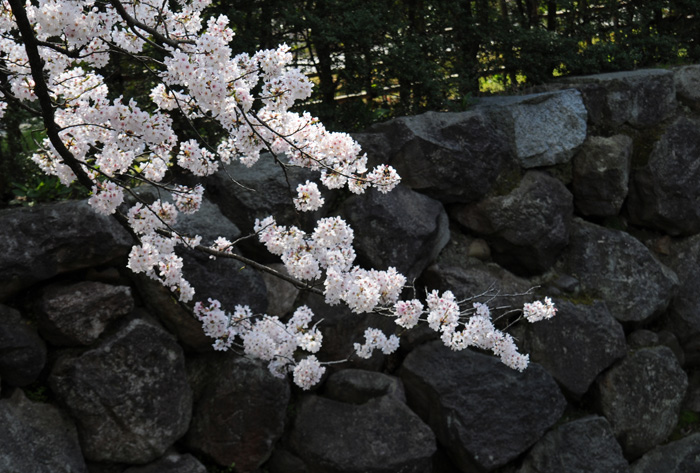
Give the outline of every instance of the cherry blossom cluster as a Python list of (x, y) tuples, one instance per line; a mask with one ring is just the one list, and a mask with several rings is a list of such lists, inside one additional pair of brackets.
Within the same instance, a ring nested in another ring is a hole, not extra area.
[[(322, 342), (322, 334), (315, 326), (311, 326), (314, 314), (307, 306), (300, 306), (285, 324), (277, 317), (265, 315), (255, 317), (248, 306), (237, 306), (232, 314), (224, 312), (219, 301), (210, 299), (207, 306), (198, 301), (195, 305), (194, 310), (197, 317), (203, 324), (205, 334), (215, 339), (214, 348), (218, 350), (226, 350), (232, 347), (236, 337), (240, 337), (246, 355), (266, 361), (272, 374), (278, 377), (284, 377), (290, 372), (296, 384), (305, 389), (309, 389), (321, 379), (325, 369), (313, 354), (320, 350)], [(298, 361), (294, 354), (299, 350), (312, 353)]]
[(532, 303), (525, 303), (523, 307), (523, 316), (530, 322), (536, 322), (542, 320), (550, 319), (555, 316), (557, 310), (549, 297), (545, 297), (544, 302), (540, 301), (536, 301)]
[[(211, 0), (168, 2), (149, 0), (119, 4), (89, 0), (40, 0), (26, 3), (25, 11), (39, 45), (42, 71), (33, 71), (29, 56), (8, 0), (0, 0), (0, 54), (9, 84), (0, 97), (0, 118), (11, 99), (18, 99), (36, 108), (42, 92), (33, 79), (41, 76), (54, 110), (50, 117), (44, 113), (47, 129), (58, 128), (57, 136), (48, 136), (31, 159), (47, 174), (57, 176), (66, 186), (79, 177), (92, 184), (89, 203), (97, 212), (108, 215), (121, 211), (138, 241), (129, 254), (128, 268), (161, 282), (184, 302), (193, 301), (196, 292), (186, 278), (178, 247), (200, 247), (200, 235), (179, 235), (174, 229), (179, 215), (198, 212), (205, 191), (202, 185), (186, 186), (171, 182), (174, 165), (200, 178), (211, 175), (233, 161), (249, 167), (255, 165), (266, 150), (283, 166), (299, 166), (318, 172), (318, 181), (328, 189), (345, 188), (357, 195), (372, 187), (385, 194), (401, 181), (394, 168), (383, 164), (368, 170), (367, 157), (348, 134), (330, 132), (310, 114), (289, 111), (294, 104), (311, 96), (312, 82), (297, 69), (290, 67), (293, 57), (288, 46), (235, 56), (228, 45), (234, 34), (223, 14), (204, 21), (202, 12)], [(527, 365), (527, 357), (518, 353), (513, 338), (495, 328), (487, 307), (479, 304), (465, 311), (450, 291), (428, 293), (426, 300), (400, 300), (407, 279), (392, 267), (382, 271), (355, 266), (354, 231), (339, 216), (320, 219), (310, 234), (294, 226), (278, 225), (273, 215), (255, 222), (255, 232), (270, 252), (280, 257), (291, 277), (308, 284), (319, 283), (328, 304), (345, 303), (353, 313), (380, 312), (393, 317), (400, 332), (422, 321), (441, 334), (442, 341), (453, 350), (474, 346), (492, 351), (508, 365), (521, 370)], [(291, 377), (304, 390), (318, 383), (326, 370), (316, 356), (324, 339), (309, 307), (299, 307), (288, 320), (252, 312), (248, 306), (238, 306), (228, 313), (217, 300), (195, 302), (193, 311), (218, 351), (240, 346), (246, 354), (266, 361), (272, 374)], [(101, 73), (115, 53), (131, 55), (156, 84), (146, 97), (124, 97), (110, 92)], [(367, 358), (377, 349), (388, 355), (398, 349), (399, 337), (368, 327), (363, 344), (354, 343), (356, 357)], [(311, 180), (299, 185), (291, 203), (300, 211), (315, 211), (325, 204), (317, 183)], [(218, 125), (224, 137), (217, 143), (208, 143), (190, 129), (176, 132), (173, 125), (176, 114), (193, 125), (199, 118)], [(524, 315), (530, 322), (550, 318), (557, 312), (550, 299), (525, 306)], [(154, 202), (143, 201), (128, 183), (147, 182), (163, 191)], [(220, 235), (208, 249), (235, 257), (234, 243)], [(146, 45), (160, 50), (161, 62), (147, 56)], [(137, 200), (126, 206), (129, 194)]]

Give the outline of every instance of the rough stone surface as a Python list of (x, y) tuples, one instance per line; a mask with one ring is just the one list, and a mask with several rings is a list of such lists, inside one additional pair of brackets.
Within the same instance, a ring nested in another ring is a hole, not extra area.
[(153, 324), (140, 319), (133, 319), (93, 349), (76, 356), (69, 355), (57, 361), (49, 379), (49, 385), (58, 398), (67, 408), (76, 421), (85, 458), (95, 462), (109, 462), (139, 464), (147, 463), (159, 457), (179, 438), (185, 433), (189, 424), (192, 405), (192, 391), (187, 383), (182, 350), (171, 336)]
[[(18, 209), (0, 210), (0, 240), (3, 244), (3, 250), (0, 256), (0, 301), (26, 287), (65, 272), (99, 265), (128, 254), (132, 244), (132, 240), (128, 233), (112, 218), (99, 215), (90, 208), (86, 201), (71, 201)], [(20, 240), (16, 235), (24, 235)]]
[[(268, 305), (265, 313), (269, 315), (282, 317), (294, 310), (295, 301), (300, 291), (296, 286), (269, 273), (261, 272), (261, 275), (265, 284), (268, 296)], [(271, 268), (287, 276), (289, 275), (283, 263), (281, 263), (267, 265)]]
[(641, 322), (661, 313), (666, 309), (678, 284), (678, 279), (674, 272), (656, 260), (644, 245), (627, 233), (598, 226), (575, 218), (572, 223), (570, 242), (559, 263), (560, 272), (574, 276), (579, 280), (582, 291), (592, 297), (604, 300), (613, 316), (619, 321), (630, 321)]
[(48, 404), (31, 402), (24, 395), (21, 390), (17, 390), (10, 398), (0, 400), (0, 458), (0, 471), (11, 473), (88, 473), (82, 454), (75, 425), (65, 414), (57, 408)]
[(688, 382), (688, 390), (684, 399), (682, 408), (696, 412), (700, 412), (700, 372), (696, 371), (692, 371), (689, 375)]
[[(205, 335), (200, 321), (196, 320), (186, 308), (182, 306), (169, 290), (157, 282), (152, 280), (144, 275), (134, 275), (135, 286), (150, 313), (157, 317), (166, 329), (175, 336), (184, 347), (199, 352), (212, 351), (213, 339)], [(199, 296), (195, 295), (195, 299), (199, 300)]]
[(590, 124), (604, 128), (620, 126), (626, 124), (636, 128), (650, 127), (659, 123), (673, 114), (676, 108), (676, 102), (673, 72), (659, 69), (645, 69), (641, 70), (599, 74), (582, 77), (572, 77), (561, 80), (564, 87), (574, 87), (580, 91), (587, 110)]
[(697, 158), (700, 153), (700, 124), (696, 121), (686, 118), (679, 118), (667, 128), (660, 140), (656, 142), (645, 166), (635, 171), (631, 184), (627, 208), (632, 222), (641, 225), (652, 227), (671, 235), (690, 235), (700, 232), (700, 206), (696, 205), (700, 197), (700, 162)]
[(625, 135), (617, 135), (610, 137), (591, 136), (587, 138), (582, 147), (573, 160), (573, 178), (572, 187), (575, 206), (583, 215), (596, 216), (612, 216), (618, 214), (628, 193), (632, 148), (632, 139)]
[(527, 325), (524, 347), (524, 352), (529, 353), (531, 360), (540, 364), (570, 393), (578, 397), (582, 396), (600, 373), (617, 360), (626, 355), (626, 346), (624, 333), (622, 327), (610, 314), (604, 302), (597, 301), (589, 305), (577, 305), (564, 300), (554, 299), (558, 311), (553, 319)]
[(555, 382), (542, 367), (534, 363), (521, 373), (506, 367), (497, 358), (466, 350), (459, 352), (450, 351), (439, 342), (431, 342), (412, 351), (405, 359), (400, 372), (405, 387), (409, 405), (430, 425), (439, 441), (448, 451), (453, 462), (464, 471), (473, 471), (475, 467), (489, 471), (504, 465), (524, 452), (538, 440), (562, 415), (566, 402)]
[(533, 448), (524, 461), (523, 466), (517, 473), (630, 473), (630, 467), (623, 455), (621, 447), (615, 438), (608, 422), (604, 417), (590, 416), (564, 424), (546, 434)]
[(83, 281), (68, 285), (53, 285), (44, 289), (36, 306), (36, 313), (39, 323), (39, 329), (43, 337), (55, 345), (90, 345), (101, 335), (109, 323), (131, 312), (135, 306), (130, 287), (124, 286), (114, 286), (97, 282)]
[(226, 467), (235, 462), (236, 470), (244, 473), (254, 471), (268, 459), (275, 443), (283, 432), (286, 411), (290, 396), (288, 380), (273, 377), (264, 364), (228, 353), (215, 353), (196, 357), (188, 366), (189, 375), (196, 394), (191, 424), (184, 441), (186, 446), (196, 452), (200, 452), (218, 464)]
[(478, 102), (477, 107), (486, 109), (496, 122), (500, 122), (509, 137), (520, 165), (524, 168), (532, 168), (568, 162), (585, 139), (587, 130), (587, 112), (580, 93), (574, 89), (521, 96), (485, 98)]
[(370, 162), (391, 164), (400, 175), (404, 184), (413, 189), (445, 203), (477, 201), (489, 191), (502, 171), (512, 160), (508, 137), (491, 118), (477, 110), (459, 113), (440, 113), (430, 112), (417, 116), (397, 118), (371, 127), (367, 132), (353, 135), (368, 155)]
[(662, 442), (670, 435), (676, 425), (680, 408), (688, 385), (687, 376), (678, 363), (672, 351), (666, 347), (641, 348), (633, 352), (601, 376), (597, 382), (597, 398), (603, 414), (610, 422), (616, 437), (622, 446), (626, 456), (632, 459), (637, 458)]
[(688, 105), (695, 110), (700, 109), (700, 65), (689, 65), (680, 67), (673, 70), (674, 77), (674, 81), (677, 97), (680, 101)]
[(45, 342), (39, 337), (36, 327), (28, 320), (22, 317), (18, 311), (7, 306), (0, 304), (0, 376), (4, 382), (17, 386), (25, 386), (35, 381), (39, 376), (46, 363), (47, 357), (47, 350)]
[(657, 447), (646, 454), (632, 465), (632, 473), (694, 473), (700, 471), (700, 432), (665, 445)]
[(309, 473), (426, 473), (431, 471), (431, 458), (436, 450), (435, 437), (429, 428), (403, 403), (390, 395), (373, 399), (361, 405), (343, 403), (315, 396), (310, 396), (301, 403), (290, 438), (291, 445), (308, 466)]
[(210, 259), (207, 255), (189, 251), (182, 255), (183, 259), (183, 273), (196, 290), (196, 300), (205, 301), (209, 298), (218, 299), (223, 307), (232, 309), (238, 304), (250, 306), (254, 313), (263, 312), (267, 306), (267, 293), (265, 284), (259, 272), (235, 260), (223, 258)]
[(171, 453), (165, 455), (159, 459), (145, 466), (140, 466), (128, 468), (122, 473), (207, 473), (206, 468), (193, 456), (189, 454), (182, 455), (175, 453)]
[(570, 222), (573, 211), (573, 197), (560, 181), (542, 172), (530, 171), (523, 178), (517, 187), (507, 195), (487, 198), (477, 204), (456, 208), (452, 215), (458, 222), (470, 230), (482, 236), (488, 241), (493, 253), (494, 260), (508, 269), (519, 274), (541, 273), (553, 265), (558, 255), (568, 243)]
[(402, 402), (406, 402), (404, 389), (400, 379), (383, 373), (354, 369), (347, 369), (332, 374), (327, 380), (324, 386), (324, 396), (337, 401), (355, 404), (362, 404), (372, 399), (386, 395), (390, 395)]
[(404, 186), (399, 186), (387, 194), (382, 194), (372, 189), (364, 194), (351, 197), (343, 203), (340, 211), (355, 233), (354, 243), (358, 256), (358, 263), (380, 270), (393, 266), (410, 280), (417, 277), (438, 255), (449, 239), (448, 217), (441, 203), (431, 198), (415, 192)]

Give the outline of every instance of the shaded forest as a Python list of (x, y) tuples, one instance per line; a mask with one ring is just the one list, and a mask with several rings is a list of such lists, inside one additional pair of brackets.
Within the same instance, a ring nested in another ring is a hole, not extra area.
[(294, 48), (298, 63), (318, 83), (312, 103), (306, 105), (331, 128), (350, 131), (393, 116), (416, 114), (428, 110), (463, 110), (474, 95), (501, 91), (512, 92), (526, 86), (539, 84), (561, 75), (578, 75), (699, 62), (700, 0), (609, 1), (491, 0), (248, 0), (218, 1), (210, 12), (227, 14), (237, 34), (232, 45), (235, 50), (251, 52), (285, 42)]
[[(286, 43), (292, 47), (297, 65), (317, 83), (312, 98), (298, 107), (318, 116), (328, 129), (339, 131), (355, 131), (396, 116), (412, 115), (427, 111), (458, 111), (467, 109), (474, 97), (497, 92), (514, 93), (523, 88), (543, 83), (561, 75), (580, 75), (700, 62), (700, 0), (627, 0), (621, 1), (523, 0), (214, 0), (204, 16), (227, 15), (236, 34), (231, 45), (233, 52), (252, 52)], [(19, 197), (18, 203), (74, 197), (79, 190), (64, 189), (55, 178), (39, 173), (26, 158), (44, 136), (39, 123), (20, 104), (12, 102), (0, 125), (0, 203)], [(142, 64), (115, 53), (102, 74), (116, 95), (146, 98), (155, 82)], [(8, 84), (0, 66), (0, 90)], [(187, 135), (187, 124), (177, 128)], [(217, 136), (205, 137), (216, 143)], [(200, 123), (205, 131), (213, 128)]]

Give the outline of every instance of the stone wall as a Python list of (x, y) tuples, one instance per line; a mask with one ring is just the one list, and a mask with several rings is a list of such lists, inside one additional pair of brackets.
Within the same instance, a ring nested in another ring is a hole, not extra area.
[[(665, 473), (700, 471), (700, 223), (700, 65), (672, 70), (648, 70), (567, 79), (530, 95), (484, 99), (464, 113), (432, 113), (392, 120), (355, 135), (372, 161), (393, 164), (403, 177), (403, 185), (385, 196), (329, 193), (323, 215), (343, 215), (355, 229), (359, 263), (382, 269), (393, 264), (420, 288), (451, 289), (459, 297), (501, 295), (491, 305), (513, 307), (543, 294), (553, 297), (560, 311), (555, 319), (529, 326), (519, 323), (510, 329), (533, 362), (523, 374), (508, 369), (491, 356), (473, 351), (450, 352), (426, 330), (414, 329), (405, 334), (398, 354), (332, 365), (320, 386), (310, 394), (270, 375), (262, 364), (227, 353), (214, 352), (195, 321), (160, 287), (123, 269), (131, 242), (116, 222), (93, 214), (84, 201), (0, 211), (0, 472), (182, 473), (220, 471), (288, 473), (352, 472)], [(323, 359), (343, 359), (368, 325), (394, 330), (391, 320), (374, 315), (358, 316), (231, 261), (184, 254), (185, 270), (201, 298), (217, 297), (227, 306), (249, 304), (254, 310), (284, 317), (295, 304), (308, 304), (324, 321)], [(206, 227), (205, 241), (223, 233), (231, 240), (251, 230), (251, 219), (273, 213), (292, 221), (285, 178), (264, 162), (250, 170), (233, 165), (207, 182), (208, 198), (201, 212), (177, 223), (183, 232)], [(278, 264), (248, 239), (240, 244), (245, 254)], [(288, 176), (293, 185), (309, 176), (296, 170)], [(517, 317), (501, 307), (503, 324)]]

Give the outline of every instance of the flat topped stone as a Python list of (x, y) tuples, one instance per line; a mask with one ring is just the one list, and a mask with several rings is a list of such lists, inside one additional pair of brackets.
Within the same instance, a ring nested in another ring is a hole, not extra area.
[(484, 98), (479, 101), (476, 108), (488, 111), (495, 116), (511, 142), (520, 165), (525, 168), (539, 167), (568, 162), (585, 139), (587, 131), (587, 113), (580, 91), (572, 89), (520, 96)]
[(504, 130), (487, 114), (477, 110), (457, 113), (443, 112), (429, 112), (415, 116), (397, 118), (384, 123), (374, 125), (364, 132), (353, 135), (373, 165), (381, 163), (392, 165), (398, 172), (404, 185), (443, 202), (471, 202), (483, 197), (495, 183), (498, 176), (512, 161), (512, 153)]
[(676, 109), (676, 93), (674, 83), (674, 75), (672, 71), (657, 69), (642, 69), (644, 70), (628, 71), (564, 78), (559, 81), (562, 87), (574, 87), (581, 91), (592, 125), (614, 128), (624, 124), (637, 128), (644, 128), (654, 126), (672, 115)]
[(61, 273), (104, 264), (118, 257), (127, 255), (133, 243), (132, 238), (117, 222), (114, 218), (98, 214), (84, 200), (63, 202), (26, 208), (0, 210), (0, 240), (3, 244), (3, 250), (0, 254), (0, 302), (16, 292), (37, 282), (49, 279)]

